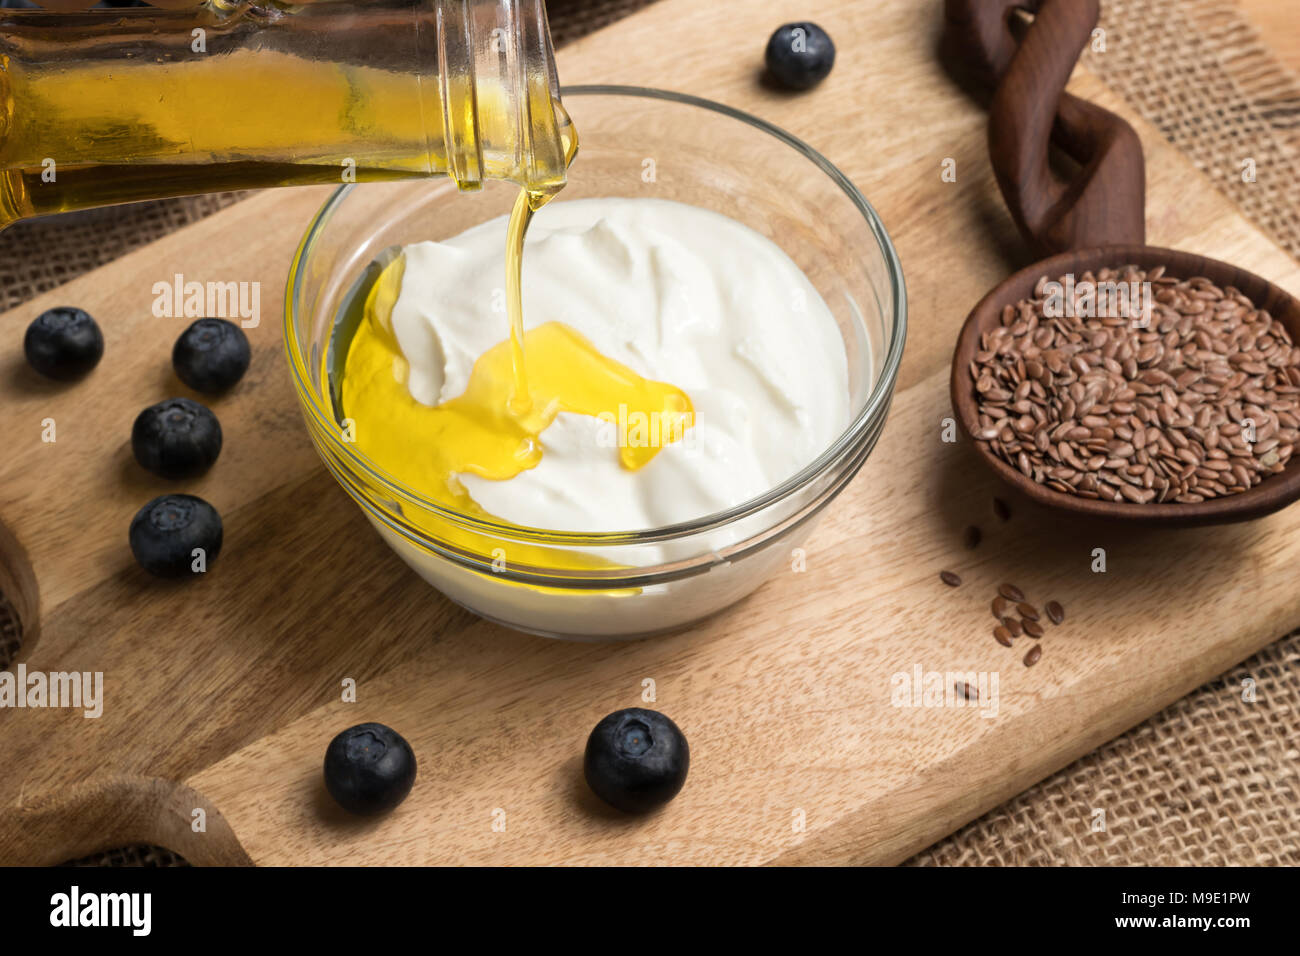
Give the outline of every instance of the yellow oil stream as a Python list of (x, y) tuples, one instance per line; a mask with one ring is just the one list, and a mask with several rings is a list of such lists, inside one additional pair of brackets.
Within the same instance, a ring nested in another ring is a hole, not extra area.
[[(469, 473), (493, 480), (508, 480), (539, 464), (546, 452), (540, 436), (561, 412), (614, 419), (625, 406), (628, 420), (659, 421), (657, 445), (618, 440), (617, 454), (623, 467), (633, 471), (647, 465), (667, 443), (681, 439), (693, 422), (693, 406), (686, 393), (670, 384), (648, 380), (626, 366), (601, 354), (587, 338), (562, 322), (550, 321), (523, 333), (518, 252), (535, 202), (522, 191), (508, 230), (507, 295), (512, 333), (477, 359), (464, 393), (432, 408), (417, 401), (407, 387), (409, 368), (392, 331), (391, 314), (401, 288), (406, 258), (400, 255), (379, 274), (365, 301), (362, 319), (347, 351), (340, 396), (343, 414), (351, 421), (356, 449), (403, 484), (458, 512), (490, 518), (472, 499), (456, 476)], [(578, 561), (575, 566), (605, 567), (604, 563)]]

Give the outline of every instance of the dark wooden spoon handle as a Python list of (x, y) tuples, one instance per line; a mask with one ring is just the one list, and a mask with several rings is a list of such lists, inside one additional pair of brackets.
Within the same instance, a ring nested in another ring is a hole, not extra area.
[[(1065, 92), (1068, 79), (1099, 18), (1099, 0), (946, 0), (946, 25), (942, 48), (943, 56), (960, 58), (982, 82), (995, 88), (990, 108), (989, 150), (1000, 189), (1021, 232), (1039, 254), (1052, 254), (1072, 249), (1117, 244), (1145, 244), (1145, 179), (1142, 146), (1134, 129), (1119, 116)], [(1019, 44), (1011, 29), (1011, 15), (1018, 9), (1034, 13), (1034, 19)], [(1053, 168), (1050, 150), (1053, 143), (1077, 166), (1068, 176)]]

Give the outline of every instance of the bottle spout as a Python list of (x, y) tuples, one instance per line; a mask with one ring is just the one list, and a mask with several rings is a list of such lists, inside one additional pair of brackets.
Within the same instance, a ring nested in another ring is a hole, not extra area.
[(564, 184), (568, 162), (577, 146), (569, 117), (562, 105), (545, 4), (539, 0), (435, 0), (439, 73), (438, 103), (450, 174), (464, 191), (480, 188), (484, 179), (505, 179), (536, 191), (556, 190)]

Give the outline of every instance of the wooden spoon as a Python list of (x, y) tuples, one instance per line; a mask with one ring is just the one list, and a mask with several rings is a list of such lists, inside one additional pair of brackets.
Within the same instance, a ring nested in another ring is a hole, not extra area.
[[(1300, 303), (1283, 290), (1259, 276), (1220, 261), (1193, 254), (1145, 245), (1144, 217), (1145, 183), (1142, 147), (1135, 131), (1119, 116), (1064, 92), (1071, 72), (1099, 19), (1098, 0), (946, 0), (946, 28), (942, 47), (945, 57), (962, 57), (977, 78), (996, 86), (990, 109), (989, 148), (1000, 189), (1024, 238), (1040, 253), (1055, 254), (1009, 277), (986, 295), (965, 320), (954, 354), (950, 384), (953, 409), (972, 440), (981, 427), (974, 383), (969, 370), (984, 333), (1000, 327), (1004, 307), (1032, 297), (1038, 281), (1134, 265), (1147, 271), (1163, 264), (1167, 275), (1187, 280), (1203, 275), (1222, 289), (1233, 287), (1284, 325), (1294, 342), (1300, 343)], [(1035, 502), (1054, 509), (1094, 517), (1167, 526), (1224, 523), (1253, 519), (1273, 512), (1300, 498), (1300, 464), (1295, 460), (1248, 491), (1193, 503), (1136, 503), (1089, 499), (1057, 491), (1037, 482), (995, 455), (986, 441), (974, 441), (980, 458), (999, 476)], [(1048, 157), (1053, 145), (1077, 164), (1078, 174), (1068, 179), (1053, 169)], [(1012, 20), (1022, 10), (1036, 15), (1019, 43), (1012, 31)]]

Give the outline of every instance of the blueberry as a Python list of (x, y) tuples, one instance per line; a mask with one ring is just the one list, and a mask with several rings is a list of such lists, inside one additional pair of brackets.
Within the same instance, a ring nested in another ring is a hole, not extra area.
[(808, 90), (822, 80), (831, 72), (835, 57), (835, 47), (828, 34), (819, 26), (810, 22), (797, 22), (781, 26), (772, 35), (766, 47), (765, 62), (769, 75), (781, 85), (794, 90)]
[(247, 337), (237, 325), (223, 319), (202, 318), (190, 325), (175, 343), (172, 359), (174, 370), (182, 382), (199, 392), (208, 393), (220, 392), (232, 386), (245, 374), (250, 362), (250, 347)]
[(196, 549), (203, 549), (203, 568), (216, 559), (222, 546), (223, 530), (221, 518), (215, 508), (203, 499), (189, 495), (168, 494), (151, 500), (133, 518), (129, 532), (130, 547), (138, 563), (151, 574), (165, 578), (184, 577), (195, 573)]
[(587, 783), (596, 795), (617, 809), (632, 813), (643, 813), (667, 803), (680, 791), (685, 782), (689, 766), (689, 746), (679, 728), (666, 715), (646, 709), (630, 708), (612, 713), (600, 721), (593, 730), (587, 742), (584, 760), (584, 772)]
[(206, 471), (218, 457), (222, 446), (222, 432), (216, 416), (201, 403), (181, 397), (167, 400), (146, 408), (136, 417), (132, 430), (132, 449), (137, 462), (146, 469), (164, 478), (175, 479), (194, 477)]
[(329, 793), (341, 807), (354, 814), (375, 815), (390, 811), (402, 802), (410, 792), (416, 776), (416, 759), (410, 746), (402, 736), (381, 723), (363, 723), (344, 730), (333, 739), (327, 749), (324, 761), (324, 782)]
[(27, 328), (24, 339), (24, 350), (28, 361), (35, 370), (47, 377), (61, 381), (69, 381), (82, 377), (96, 366), (103, 354), (104, 342), (102, 334), (95, 320), (82, 309), (67, 307), (56, 307), (43, 312)]

